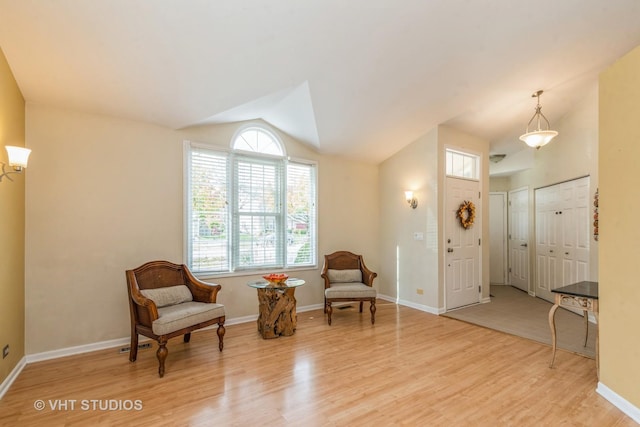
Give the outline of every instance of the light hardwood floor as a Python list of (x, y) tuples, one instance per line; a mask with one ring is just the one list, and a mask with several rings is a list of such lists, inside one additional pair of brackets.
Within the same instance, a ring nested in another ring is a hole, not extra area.
[[(595, 392), (597, 382), (594, 360), (562, 351), (557, 352), (555, 369), (549, 369), (550, 346), (379, 300), (375, 326), (371, 326), (368, 309), (361, 316), (355, 308), (334, 310), (332, 327), (327, 325), (322, 311), (298, 313), (298, 330), (294, 336), (265, 340), (259, 336), (254, 322), (227, 327), (224, 352), (218, 352), (215, 330), (194, 332), (188, 345), (177, 339), (170, 341), (165, 378), (158, 378), (155, 349), (139, 350), (137, 363), (129, 363), (127, 354), (120, 354), (114, 349), (27, 365), (0, 403), (0, 426), (83, 426), (87, 425), (140, 426), (229, 426), (285, 425), (306, 426), (344, 425), (497, 426), (582, 425), (587, 426), (634, 426), (633, 421)], [(102, 405), (136, 400), (140, 401), (142, 409), (99, 410)], [(67, 400), (67, 409), (52, 409), (50, 404)], [(36, 400), (43, 400), (46, 407), (41, 412), (33, 408)], [(74, 410), (69, 407), (72, 400), (76, 401)]]

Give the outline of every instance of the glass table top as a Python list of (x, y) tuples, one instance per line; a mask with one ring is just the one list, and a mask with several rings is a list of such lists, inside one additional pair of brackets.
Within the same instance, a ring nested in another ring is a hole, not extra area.
[(262, 279), (248, 282), (247, 285), (254, 288), (261, 289), (285, 289), (297, 287), (305, 284), (305, 280), (301, 279), (293, 278), (288, 278), (284, 283), (280, 284), (275, 284)]

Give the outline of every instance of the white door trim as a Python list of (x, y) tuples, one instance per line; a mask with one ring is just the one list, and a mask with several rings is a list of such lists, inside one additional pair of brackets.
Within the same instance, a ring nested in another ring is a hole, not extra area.
[[(507, 192), (504, 191), (500, 192), (489, 192), (489, 204), (491, 207), (491, 196), (501, 196), (502, 198), (502, 236), (503, 236), (502, 241), (502, 276), (503, 278), (501, 283), (507, 285), (509, 280), (508, 269), (508, 228), (507, 205), (508, 203)], [(490, 225), (493, 217), (493, 212), (490, 211)], [(493, 249), (490, 248), (490, 256), (493, 256)], [(490, 226), (490, 244), (491, 242), (491, 228)]]

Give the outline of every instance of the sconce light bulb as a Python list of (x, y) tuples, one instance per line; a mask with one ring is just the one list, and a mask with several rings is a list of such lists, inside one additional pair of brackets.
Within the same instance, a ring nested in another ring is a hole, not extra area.
[(411, 208), (415, 209), (417, 206), (417, 200), (413, 195), (413, 191), (405, 191), (405, 196), (407, 201)]

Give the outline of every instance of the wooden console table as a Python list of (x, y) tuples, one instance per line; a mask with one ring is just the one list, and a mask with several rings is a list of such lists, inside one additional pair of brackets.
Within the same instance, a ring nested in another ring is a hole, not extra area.
[(246, 284), (249, 286), (257, 289), (259, 304), (259, 315), (257, 321), (258, 331), (264, 339), (275, 338), (282, 336), (290, 336), (294, 334), (297, 326), (296, 301), (294, 294), (295, 288), (305, 284), (305, 280), (290, 278), (282, 284), (274, 285), (264, 280), (252, 281)]
[(549, 321), (552, 337), (552, 356), (549, 368), (553, 367), (556, 351), (556, 342), (557, 340), (555, 322), (555, 312), (560, 306), (582, 310), (583, 312), (585, 327), (585, 346), (586, 346), (588, 335), (588, 312), (593, 313), (596, 320), (596, 338), (595, 347), (597, 374), (599, 379), (599, 343), (598, 334), (599, 324), (598, 313), (599, 309), (598, 304), (598, 282), (585, 281), (577, 283), (551, 290), (555, 295), (555, 303), (550, 310), (549, 315)]

